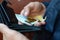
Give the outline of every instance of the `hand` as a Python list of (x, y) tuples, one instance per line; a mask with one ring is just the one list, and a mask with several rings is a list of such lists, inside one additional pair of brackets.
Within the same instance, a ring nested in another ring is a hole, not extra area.
[(33, 25), (35, 26), (39, 26), (44, 25), (47, 23), (45, 22), (37, 22)]
[[(31, 3), (27, 4), (21, 12), (20, 15), (22, 15), (28, 17), (30, 16), (32, 18), (37, 15), (42, 15), (43, 16), (46, 10), (45, 6), (43, 6), (45, 5), (39, 2), (29, 2)], [(45, 25), (45, 22), (36, 22), (34, 25), (36, 26)], [(19, 24), (24, 24), (20, 22), (19, 22)], [(29, 25), (28, 23), (27, 25)], [(41, 8), (42, 8), (42, 9), (41, 10)]]
[(9, 27), (4, 24), (1, 24), (0, 22), (0, 31), (3, 35), (3, 38), (6, 38), (4, 39), (3, 40), (7, 39), (5, 40), (29, 40), (29, 39), (19, 32), (16, 31), (8, 28)]

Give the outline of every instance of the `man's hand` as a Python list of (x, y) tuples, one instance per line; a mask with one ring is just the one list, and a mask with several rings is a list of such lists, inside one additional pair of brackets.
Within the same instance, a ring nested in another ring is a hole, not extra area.
[[(27, 4), (21, 12), (20, 15), (22, 15), (28, 17), (30, 16), (32, 18), (37, 15), (42, 15), (42, 17), (45, 13), (46, 9), (44, 5), (45, 4), (43, 4), (39, 2), (29, 2), (31, 3)], [(45, 22), (37, 22), (33, 25), (38, 26), (45, 25)], [(24, 24), (20, 22), (19, 22), (19, 24)], [(27, 25), (29, 25), (28, 23)]]
[(3, 35), (4, 39), (2, 40), (30, 40), (22, 34), (14, 30), (7, 28), (9, 27), (4, 24), (1, 24), (0, 22), (0, 31)]

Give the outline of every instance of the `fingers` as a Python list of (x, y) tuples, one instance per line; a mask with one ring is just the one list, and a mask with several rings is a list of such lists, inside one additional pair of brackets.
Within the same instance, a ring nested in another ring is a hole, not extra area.
[(40, 26), (42, 24), (39, 22), (37, 22), (33, 25), (36, 26)]
[(23, 23), (19, 21), (18, 23), (19, 25), (23, 25)]
[(29, 10), (26, 10), (24, 14), (25, 17), (26, 15), (26, 18), (29, 14)]
[(35, 26), (39, 26), (44, 25), (47, 23), (43, 22), (37, 22), (33, 25)]
[(27, 17), (28, 16), (30, 11), (29, 12), (29, 8), (25, 8), (21, 11), (20, 15), (26, 16)]
[(45, 25), (47, 23), (45, 22), (41, 22), (41, 25)]
[(24, 15), (25, 11), (24, 8), (20, 13), (20, 15)]

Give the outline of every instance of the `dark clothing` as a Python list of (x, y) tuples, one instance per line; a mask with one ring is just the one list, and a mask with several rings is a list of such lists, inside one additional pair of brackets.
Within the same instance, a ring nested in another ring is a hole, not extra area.
[(6, 13), (8, 16), (10, 20), (10, 23), (18, 23), (17, 19), (16, 19), (14, 10), (11, 8), (7, 6), (7, 2), (5, 1), (4, 0), (2, 4), (6, 12)]
[[(38, 36), (34, 39), (36, 40), (60, 40), (60, 0), (51, 0), (48, 6), (47, 7), (46, 13), (45, 16), (47, 16), (46, 22), (46, 26), (45, 24), (44, 27), (42, 31), (38, 33)], [(36, 39), (36, 38), (37, 38), (38, 39)]]
[(52, 0), (48, 6), (47, 9), (46, 13), (47, 19), (46, 21), (47, 23), (45, 27), (45, 29), (52, 33), (54, 35), (50, 36), (52, 37), (52, 40), (60, 40), (60, 0)]

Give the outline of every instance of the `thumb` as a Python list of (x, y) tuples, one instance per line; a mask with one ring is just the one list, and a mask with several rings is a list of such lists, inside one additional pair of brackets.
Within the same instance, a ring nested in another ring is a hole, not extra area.
[(26, 18), (29, 14), (29, 9), (28, 8), (24, 8), (21, 12), (20, 15), (26, 16)]
[(24, 8), (25, 10), (24, 16), (28, 16), (30, 12), (30, 9), (28, 8)]

